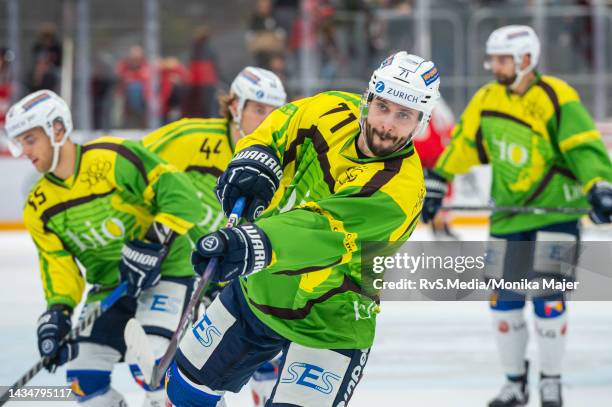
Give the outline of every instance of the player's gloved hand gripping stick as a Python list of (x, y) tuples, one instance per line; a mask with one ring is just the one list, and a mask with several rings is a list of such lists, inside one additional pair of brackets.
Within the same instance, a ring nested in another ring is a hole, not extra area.
[[(128, 349), (128, 353), (141, 370), (145, 380), (152, 389), (159, 387), (160, 382), (176, 353), (180, 341), (187, 329), (192, 315), (193, 309), (200, 300), (203, 291), (207, 287), (218, 267), (219, 259), (215, 257), (211, 259), (196, 286), (188, 304), (182, 315), (177, 328), (173, 335), (166, 351), (157, 364), (155, 362), (155, 357), (149, 343), (143, 328), (135, 318), (130, 319), (126, 326), (124, 334), (126, 344)], [(246, 198), (239, 198), (235, 203), (227, 223), (226, 228), (236, 226), (245, 208)]]
[[(83, 331), (91, 326), (99, 316), (111, 307), (127, 292), (128, 282), (123, 282), (118, 286), (102, 301), (92, 304), (86, 316), (79, 321), (78, 325), (67, 334), (60, 343), (60, 346), (67, 341), (71, 339), (76, 339)], [(50, 363), (47, 357), (42, 357), (37, 363), (24, 374), (0, 396), (0, 406), (4, 405), (9, 399), (9, 395), (11, 391), (15, 391), (21, 388), (26, 384), (40, 371)]]

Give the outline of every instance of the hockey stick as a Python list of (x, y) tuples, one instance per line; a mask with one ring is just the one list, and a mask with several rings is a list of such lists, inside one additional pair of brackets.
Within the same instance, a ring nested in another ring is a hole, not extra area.
[[(123, 296), (127, 290), (127, 282), (123, 282), (118, 286), (105, 298), (101, 301), (92, 305), (90, 310), (85, 317), (81, 319), (77, 326), (61, 340), (60, 345), (71, 339), (77, 338), (83, 331), (91, 326), (99, 316), (115, 304), (117, 300)], [(4, 405), (9, 399), (8, 395), (13, 392), (21, 388), (31, 380), (35, 375), (41, 371), (47, 362), (47, 357), (41, 359), (0, 396), (0, 406)]]
[(478, 206), (470, 206), (451, 205), (447, 206), (442, 206), (439, 210), (469, 211), (487, 211), (498, 212), (521, 213), (544, 214), (552, 213), (569, 214), (575, 214), (586, 215), (590, 212), (588, 209), (580, 208), (558, 207), (560, 208), (544, 207), (537, 207), (505, 206), (496, 206), (492, 205)]
[[(190, 300), (181, 317), (177, 329), (174, 333), (164, 354), (156, 365), (153, 352), (149, 344), (144, 330), (138, 321), (133, 318), (129, 321), (124, 334), (125, 340), (132, 357), (137, 362), (145, 380), (153, 390), (159, 387), (162, 378), (175, 355), (180, 341), (187, 329), (194, 308), (199, 301), (203, 291), (208, 285), (210, 279), (218, 264), (218, 258), (212, 258), (208, 264), (202, 276), (198, 282), (191, 296)], [(233, 208), (226, 227), (234, 227), (238, 222), (244, 209), (245, 203), (245, 198), (239, 198)]]

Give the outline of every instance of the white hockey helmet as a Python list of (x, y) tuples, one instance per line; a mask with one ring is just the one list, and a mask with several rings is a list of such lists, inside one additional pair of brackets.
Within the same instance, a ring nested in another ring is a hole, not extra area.
[[(539, 60), (541, 48), (540, 42), (535, 32), (531, 27), (524, 25), (509, 25), (494, 30), (490, 35), (486, 43), (486, 55), (510, 55), (514, 58), (516, 78), (514, 82), (511, 86), (512, 89), (519, 83), (523, 76), (536, 67)], [(531, 55), (530, 64), (525, 69), (521, 70), (520, 66), (523, 58), (527, 54)], [(487, 70), (491, 69), (490, 63), (487, 60), (484, 65)]]
[(271, 71), (261, 68), (247, 66), (239, 73), (232, 83), (230, 89), (230, 93), (236, 96), (238, 101), (237, 112), (233, 119), (240, 129), (241, 118), (243, 109), (247, 101), (251, 100), (272, 106), (279, 107), (285, 104), (287, 96), (282, 83), (279, 77)]
[(440, 82), (438, 70), (432, 61), (428, 61), (418, 56), (409, 54), (405, 51), (400, 51), (390, 56), (382, 62), (378, 69), (373, 72), (368, 87), (361, 102), (361, 113), (360, 122), (363, 130), (368, 111), (369, 104), (375, 96), (421, 112), (419, 123), (408, 140), (409, 143), (413, 136), (421, 134), (426, 128), (430, 120), (432, 111), (440, 97), (439, 88)]
[[(8, 140), (9, 149), (14, 157), (19, 157), (23, 153), (21, 144), (16, 142), (16, 138), (23, 133), (33, 129), (39, 127), (46, 133), (50, 140), (54, 153), (51, 167), (48, 172), (54, 171), (59, 161), (59, 149), (65, 143), (73, 129), (73, 124), (70, 109), (64, 100), (54, 92), (49, 90), (41, 90), (30, 94), (23, 98), (9, 109), (6, 115), (5, 129)], [(54, 141), (53, 126), (57, 121), (61, 121), (65, 131), (62, 139), (58, 141)]]

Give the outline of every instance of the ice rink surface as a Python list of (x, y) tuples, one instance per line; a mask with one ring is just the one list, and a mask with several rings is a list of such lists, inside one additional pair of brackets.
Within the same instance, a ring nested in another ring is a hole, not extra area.
[[(488, 306), (486, 302), (384, 302), (379, 316), (375, 343), (362, 381), (358, 387), (350, 405), (354, 407), (387, 406), (412, 406), (471, 407), (484, 406), (499, 389), (503, 380), (494, 343)], [(9, 385), (34, 364), (38, 357), (35, 332), (37, 316), (45, 309), (34, 246), (25, 232), (4, 232), (0, 237), (0, 385)], [(572, 302), (569, 306), (569, 323), (567, 351), (563, 374), (565, 407), (610, 406), (612, 402), (612, 302)], [(127, 367), (121, 364), (113, 371), (113, 386), (124, 394), (130, 406), (140, 406), (143, 394), (133, 381)], [(31, 385), (61, 385), (65, 383), (65, 369), (60, 369), (53, 376), (44, 371), (31, 380)], [(227, 395), (228, 406), (251, 406), (249, 390), (246, 386), (241, 393)], [(464, 240), (480, 240), (487, 236), (484, 228), (464, 228), (457, 230)], [(529, 406), (539, 406), (536, 386), (538, 373), (536, 368), (530, 372), (532, 396)], [(13, 402), (8, 404), (17, 407), (52, 405), (58, 407), (77, 404), (56, 402), (50, 403)], [(610, 229), (585, 236), (595, 240), (611, 240)], [(535, 342), (531, 340), (528, 351), (533, 368), (538, 366)], [(429, 240), (428, 229), (419, 228), (411, 240)], [(531, 336), (533, 340), (533, 327), (531, 323)], [(528, 319), (532, 310), (528, 307)]]

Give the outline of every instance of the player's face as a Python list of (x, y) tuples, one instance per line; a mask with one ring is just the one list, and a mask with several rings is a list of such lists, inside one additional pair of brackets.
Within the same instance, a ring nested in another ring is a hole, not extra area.
[(408, 141), (419, 122), (420, 112), (383, 99), (376, 96), (370, 104), (368, 114), (365, 125), (365, 135), (367, 145), (371, 152), (380, 157), (388, 155), (403, 147)]
[(271, 105), (265, 104), (258, 102), (250, 100), (246, 102), (242, 112), (241, 121), (241, 127), (245, 135), (247, 135), (255, 131), (255, 130), (276, 107)]
[(514, 58), (510, 55), (489, 55), (487, 59), (487, 63), (489, 66), (496, 79), (500, 84), (508, 86), (512, 84), (516, 78), (515, 65)]
[(40, 128), (36, 128), (25, 132), (16, 137), (15, 142), (21, 145), (22, 155), (28, 158), (34, 166), (38, 172), (43, 173), (47, 172), (51, 167), (53, 155), (53, 149), (49, 138), (45, 132)]

